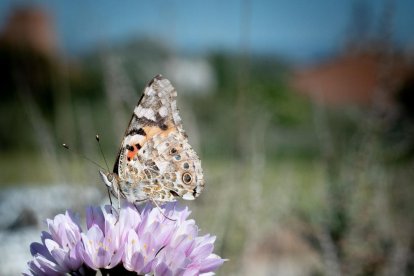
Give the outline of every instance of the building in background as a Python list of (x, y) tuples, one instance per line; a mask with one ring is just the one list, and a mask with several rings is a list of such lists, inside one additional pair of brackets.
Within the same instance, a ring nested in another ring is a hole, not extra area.
[(360, 50), (356, 51), (348, 50), (339, 55), (334, 57), (319, 64), (305, 68), (301, 68), (296, 70), (291, 84), (301, 93), (306, 95), (316, 102), (328, 105), (336, 106), (347, 105), (364, 105), (379, 104), (392, 105), (396, 99), (395, 95), (404, 85), (407, 80), (414, 72), (413, 64), (408, 57), (398, 53), (387, 54), (385, 51), (380, 51)]
[(1, 29), (0, 34), (0, 44), (19, 49), (27, 49), (49, 56), (55, 55), (57, 51), (57, 39), (52, 18), (46, 11), (39, 7), (23, 7), (12, 10), (5, 24)]

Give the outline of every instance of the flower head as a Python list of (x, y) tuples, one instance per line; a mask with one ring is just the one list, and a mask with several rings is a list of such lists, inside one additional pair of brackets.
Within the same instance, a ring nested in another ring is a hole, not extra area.
[(34, 258), (31, 262), (28, 263), (30, 272), (36, 275), (56, 275), (78, 270), (83, 262), (78, 254), (77, 249), (80, 245), (81, 230), (76, 218), (68, 211), (64, 214), (59, 214), (52, 220), (48, 219), (47, 222), (49, 232), (42, 232), (41, 239), (43, 243), (32, 243), (30, 247), (31, 253)]
[(121, 208), (119, 215), (107, 205), (103, 208), (97, 207), (88, 207), (86, 214), (87, 231), (83, 232), (71, 213), (58, 215), (52, 220), (47, 220), (49, 232), (42, 232), (42, 243), (32, 243), (31, 250), (33, 260), (28, 263), (31, 275), (59, 275), (70, 273), (82, 275), (86, 272), (101, 270), (131, 271), (140, 274), (171, 275), (197, 275), (214, 271), (226, 261), (213, 253), (215, 237), (209, 235), (198, 236), (199, 230), (194, 220), (187, 219), (190, 213), (187, 207), (183, 208), (174, 203), (170, 203), (163, 206), (160, 210), (147, 205), (139, 212), (133, 204), (127, 204)]

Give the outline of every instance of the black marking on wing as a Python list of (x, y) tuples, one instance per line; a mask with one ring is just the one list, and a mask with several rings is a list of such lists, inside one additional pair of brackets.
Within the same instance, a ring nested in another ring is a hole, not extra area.
[[(163, 116), (162, 118), (160, 114), (155, 114), (155, 121), (147, 118), (145, 117), (139, 117), (134, 113), (133, 117), (137, 120), (138, 124), (140, 124), (146, 126), (158, 126), (160, 129), (165, 130), (166, 130), (167, 125), (165, 123), (165, 119)], [(130, 130), (133, 131), (133, 130), (134, 129)]]
[[(116, 160), (114, 164), (113, 171), (113, 173), (117, 174), (118, 176), (119, 172), (119, 162), (121, 150), (123, 149), (122, 144), (123, 140), (126, 136), (129, 128), (130, 128), (132, 120), (137, 116), (135, 114), (134, 111), (128, 124), (127, 130), (126, 128), (125, 133), (123, 139), (121, 140), (121, 144), (119, 148)], [(143, 92), (136, 106), (140, 105), (141, 102), (144, 96), (144, 94)]]
[[(139, 120), (138, 116), (134, 113), (136, 112), (133, 112), (132, 117), (130, 123), (134, 120), (137, 121)], [(129, 124), (128, 127), (129, 129)]]
[[(144, 96), (144, 94), (143, 92), (136, 106), (139, 106)], [(132, 119), (132, 118), (131, 117), (131, 119)]]
[(157, 122), (149, 119), (145, 117), (141, 117), (141, 118), (135, 115), (135, 112), (134, 115), (133, 115), (137, 121), (138, 123), (138, 124), (146, 126), (157, 126), (158, 124)]
[(155, 80), (160, 80), (164, 79), (162, 75), (160, 74), (156, 75), (148, 84), (147, 87), (149, 87), (153, 84)]
[[(134, 131), (134, 129), (130, 130), (131, 124), (133, 120), (139, 124), (146, 126), (158, 126), (161, 130), (165, 130), (169, 127), (165, 124), (165, 119), (163, 118), (158, 114), (156, 115), (158, 115), (156, 119), (157, 121), (150, 120), (146, 118), (138, 118), (138, 116), (133, 112), (127, 128), (124, 135), (123, 139), (127, 136), (128, 136), (131, 131)], [(118, 168), (119, 166), (119, 162), (121, 150), (123, 150), (122, 144), (123, 140), (122, 139), (119, 149), (116, 160), (114, 165), (113, 172), (114, 173), (118, 174), (119, 170)], [(164, 78), (161, 74), (157, 75), (148, 83), (147, 87), (149, 87), (153, 84), (155, 80), (160, 80), (164, 79)], [(140, 105), (142, 100), (145, 95), (143, 92), (136, 106)], [(144, 136), (146, 135), (145, 131), (141, 128), (144, 134)], [(137, 130), (137, 134), (139, 134), (140, 129)], [(159, 119), (162, 118), (162, 120)]]
[(179, 197), (178, 193), (172, 190), (169, 191), (173, 196), (178, 197)]
[(142, 136), (146, 136), (146, 135), (145, 131), (141, 128), (137, 129), (138, 128), (134, 128), (130, 130), (127, 134), (127, 136), (134, 135), (138, 134)]
[(117, 158), (114, 165), (113, 169), (113, 173), (117, 174), (118, 176), (119, 172), (118, 167), (119, 167), (120, 151), (119, 152), (117, 156)]
[(144, 129), (140, 128), (139, 130), (138, 128), (138, 133), (137, 134), (144, 136), (146, 136), (146, 131), (145, 133)]
[(167, 130), (168, 128), (167, 124), (165, 124), (165, 120), (166, 118), (161, 116), (159, 113), (156, 113), (156, 118), (157, 126), (162, 130)]

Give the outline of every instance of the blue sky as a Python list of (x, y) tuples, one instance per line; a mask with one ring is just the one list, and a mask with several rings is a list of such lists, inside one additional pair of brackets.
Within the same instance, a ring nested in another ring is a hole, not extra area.
[[(10, 10), (16, 6), (26, 4), (38, 4), (50, 11), (56, 22), (60, 45), (67, 53), (77, 53), (102, 43), (107, 44), (132, 37), (150, 36), (163, 41), (178, 52), (207, 52), (213, 49), (224, 49), (228, 51), (240, 51), (241, 40), (248, 41), (247, 48), (256, 53), (272, 53), (296, 60), (306, 60), (335, 51), (342, 45), (350, 19), (352, 7), (358, 0), (304, 0), (256, 1), (230, 0), (226, 1), (214, 0), (160, 0), (142, 1), (134, 0), (112, 1), (72, 0), (71, 1), (3, 0), (0, 4), (0, 24), (3, 24)], [(400, 46), (414, 45), (414, 0), (396, 0), (393, 30), (394, 39)], [(359, 0), (366, 2), (369, 7), (373, 24), (372, 29), (378, 28), (378, 23), (386, 0)], [(249, 5), (246, 10), (243, 5)]]

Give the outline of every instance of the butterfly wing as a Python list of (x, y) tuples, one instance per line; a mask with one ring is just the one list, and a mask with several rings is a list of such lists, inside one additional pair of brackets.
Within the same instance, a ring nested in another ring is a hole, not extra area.
[(188, 142), (176, 105), (177, 92), (168, 80), (158, 75), (148, 84), (138, 104), (135, 108), (121, 145), (117, 160), (114, 167), (114, 173), (119, 175), (121, 192), (126, 196), (129, 201), (141, 201), (149, 199), (157, 201), (172, 201), (179, 197), (190, 200), (198, 196), (204, 187), (204, 180), (200, 161), (197, 155)]

